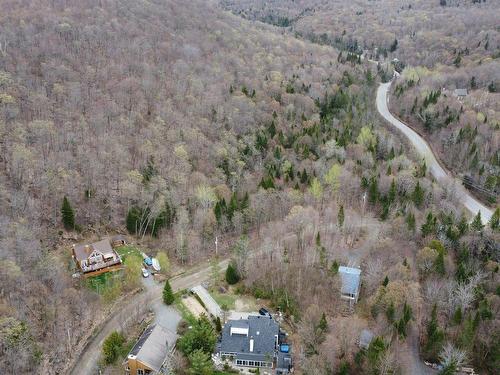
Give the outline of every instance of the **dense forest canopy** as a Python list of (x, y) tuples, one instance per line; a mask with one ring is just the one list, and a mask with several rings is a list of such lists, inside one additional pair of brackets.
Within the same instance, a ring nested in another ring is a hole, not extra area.
[[(472, 178), (472, 184), (483, 200), (493, 202), (500, 191), (500, 132), (499, 101), (500, 72), (498, 59), (500, 55), (500, 40), (497, 11), (500, 6), (499, 1), (462, 1), (442, 0), (394, 1), (390, 0), (374, 1), (361, 0), (352, 2), (311, 0), (299, 1), (282, 1), (226, 0), (221, 2), (222, 6), (247, 19), (257, 20), (285, 28), (291, 34), (321, 44), (329, 45), (377, 60), (398, 58), (400, 69), (407, 66), (403, 79), (394, 88), (394, 93), (398, 100), (390, 103), (398, 114), (427, 135), (430, 142), (448, 168), (459, 174), (464, 174)], [(462, 102), (458, 101), (454, 93), (454, 89), (466, 89), (471, 94)], [(443, 95), (429, 103), (425, 102), (430, 94), (443, 91)]]
[[(127, 233), (149, 251), (167, 254), (174, 268), (189, 267), (213, 256), (216, 237), (223, 257), (232, 257), (232, 277), (242, 293), (266, 300), (284, 313), (293, 326), (297, 372), (320, 374), (339, 373), (419, 373), (423, 359), (454, 366), (457, 353), (481, 371), (493, 373), (498, 364), (499, 280), (499, 254), (498, 209), (488, 226), (463, 211), (454, 186), (439, 186), (408, 144), (383, 123), (374, 106), (377, 84), (392, 77), (393, 67), (367, 62), (360, 52), (381, 60), (397, 57), (408, 66), (395, 85), (392, 102), (402, 116), (433, 116), (433, 126), (429, 130), (450, 154), (442, 160), (458, 171), (470, 171), (492, 191), (498, 186), (498, 93), (489, 86), (498, 87), (498, 37), (492, 3), (414, 1), (314, 1), (4, 0), (0, 20), (0, 374), (64, 373), (98, 323), (110, 313), (117, 298), (138, 286), (130, 282), (104, 296), (71, 276), (69, 248), (73, 242), (90, 240), (114, 232)], [(362, 296), (355, 310), (339, 303), (339, 264), (359, 266), (363, 271)], [(476, 78), (472, 96), (459, 105), (451, 96), (434, 94), (442, 84), (452, 92), (473, 74)], [(359, 351), (356, 342), (359, 332), (367, 327), (378, 337), (368, 351)], [(444, 140), (452, 136), (469, 143), (448, 145)], [(175, 370), (181, 374), (187, 373), (191, 357)], [(458, 53), (473, 45), (457, 65), (453, 63)], [(437, 126), (445, 115), (456, 116), (445, 126)], [(420, 107), (411, 112), (415, 96)]]

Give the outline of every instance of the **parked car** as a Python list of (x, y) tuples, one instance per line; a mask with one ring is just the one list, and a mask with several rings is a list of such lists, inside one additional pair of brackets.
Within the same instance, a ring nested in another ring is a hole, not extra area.
[(142, 268), (142, 276), (145, 278), (149, 277), (149, 272), (144, 268)]
[(259, 314), (263, 316), (271, 316), (271, 315), (268, 310), (264, 308), (260, 308), (259, 310)]

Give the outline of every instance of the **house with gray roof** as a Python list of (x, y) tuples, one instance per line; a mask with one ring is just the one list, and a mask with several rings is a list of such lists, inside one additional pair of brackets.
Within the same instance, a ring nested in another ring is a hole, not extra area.
[(340, 266), (338, 271), (341, 279), (341, 298), (349, 301), (349, 303), (354, 303), (358, 302), (361, 279), (361, 270), (358, 268)]
[(125, 362), (126, 375), (134, 375), (159, 374), (164, 372), (161, 370), (168, 366), (169, 353), (173, 350), (177, 338), (177, 334), (158, 324), (149, 327), (144, 331), (129, 353)]
[(464, 98), (466, 97), (468, 93), (467, 89), (461, 88), (459, 88), (454, 90), (453, 95), (459, 99), (459, 100)]
[(286, 342), (286, 335), (281, 331), (278, 323), (271, 316), (251, 315), (247, 319), (229, 320), (223, 328), (220, 339), (217, 345), (217, 351), (223, 361), (228, 361), (238, 367), (245, 367), (266, 369), (273, 371), (277, 374), (286, 374), (291, 370), (292, 366), (290, 347)]

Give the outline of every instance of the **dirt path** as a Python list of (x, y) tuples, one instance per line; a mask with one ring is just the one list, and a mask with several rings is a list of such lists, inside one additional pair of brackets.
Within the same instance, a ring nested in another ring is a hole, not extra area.
[[(154, 284), (149, 287), (143, 292), (135, 296), (127, 301), (125, 306), (111, 314), (109, 318), (100, 328), (97, 334), (89, 341), (76, 361), (74, 366), (66, 373), (73, 375), (91, 375), (98, 374), (97, 362), (98, 362), (103, 342), (110, 333), (116, 330), (122, 330), (131, 323), (146, 310), (152, 308), (155, 303), (161, 298), (163, 284)], [(203, 282), (210, 278), (211, 272), (211, 268), (209, 264), (205, 264), (203, 267), (186, 274), (180, 275), (171, 279), (170, 282), (174, 292), (181, 290), (190, 288)], [(225, 270), (228, 264), (229, 260), (222, 260), (219, 264), (220, 270)]]

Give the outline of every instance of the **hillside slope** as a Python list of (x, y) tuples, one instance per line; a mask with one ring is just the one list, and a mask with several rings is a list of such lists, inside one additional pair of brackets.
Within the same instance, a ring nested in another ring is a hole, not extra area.
[[(388, 73), (327, 46), (297, 38), (272, 25), (250, 22), (220, 9), (215, 1), (153, 0), (5, 0), (0, 19), (0, 372), (9, 374), (60, 373), (116, 299), (133, 289), (117, 281), (109, 293), (95, 291), (86, 282), (73, 279), (69, 249), (72, 242), (91, 240), (115, 232), (125, 232), (149, 254), (165, 251), (175, 270), (206, 261), (214, 255), (214, 240), (218, 238), (220, 255), (232, 257), (241, 280), (237, 291), (265, 300), (294, 322), (298, 371), (323, 375), (347, 365), (359, 373), (373, 372), (383, 364), (395, 371), (420, 367), (418, 333), (429, 340), (425, 325), (438, 301), (440, 325), (449, 327), (458, 308), (465, 317), (445, 333), (450, 340), (469, 343), (473, 361), (485, 368), (494, 368), (494, 345), (487, 334), (498, 327), (496, 286), (498, 282), (498, 221), (484, 228), (479, 224), (469, 226), (452, 186), (440, 186), (431, 178), (424, 163), (384, 126), (374, 106), (376, 83)], [(340, 298), (338, 265), (357, 265), (364, 271), (360, 302), (351, 312)], [(369, 326), (384, 344), (373, 356), (358, 355), (357, 334)], [(65, 196), (75, 211), (75, 225), (63, 225), (60, 210)], [(318, 336), (316, 328), (323, 312), (330, 328)], [(436, 360), (440, 347), (425, 351), (425, 358)], [(178, 373), (187, 372), (188, 361), (180, 361)], [(468, 340), (473, 318), (476, 336)]]

